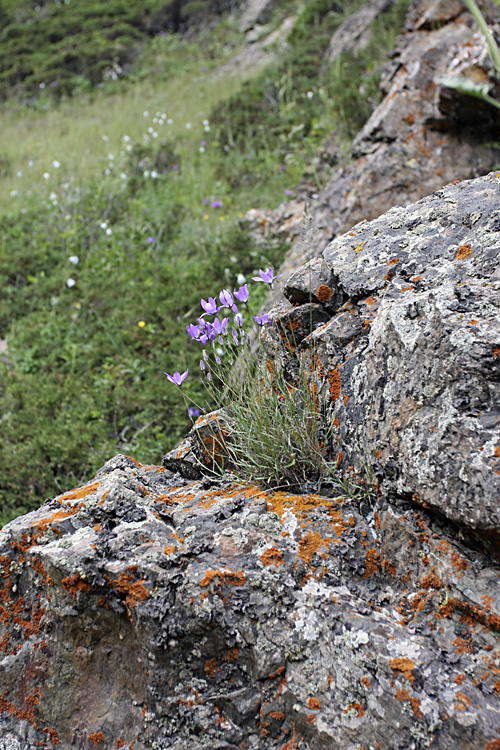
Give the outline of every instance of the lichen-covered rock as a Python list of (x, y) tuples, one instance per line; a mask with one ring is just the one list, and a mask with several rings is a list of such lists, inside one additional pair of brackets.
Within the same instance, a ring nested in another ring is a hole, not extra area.
[(0, 532), (0, 737), (4, 747), (27, 750), (41, 747), (80, 750), (103, 748), (198, 750), (351, 750), (358, 748), (463, 750), (494, 750), (500, 737), (500, 570), (483, 554), (458, 540), (455, 529), (402, 501), (392, 506), (382, 499), (368, 503), (313, 495), (297, 496), (216, 482), (186, 481), (159, 467), (142, 465), (120, 455), (105, 465), (93, 482), (44, 504), (40, 509), (12, 522)]
[[(345, 300), (326, 325), (316, 330), (301, 345), (312, 349), (319, 375), (330, 383), (341, 466), (360, 469), (362, 460), (376, 466), (382, 492), (412, 498), (415, 502), (431, 506), (454, 522), (475, 531), (486, 544), (500, 535), (500, 172), (485, 177), (452, 185), (413, 205), (392, 209), (374, 222), (362, 222), (329, 245), (318, 263), (327, 264), (336, 298)], [(308, 264), (294, 273), (285, 288), (285, 294), (291, 298), (299, 287), (306, 296), (310, 269)]]
[(179, 445), (164, 456), (162, 460), (162, 465), (165, 469), (179, 473), (183, 477), (189, 479), (201, 478), (204, 472), (219, 474), (234, 468), (230, 450), (230, 434), (225, 411), (221, 409), (199, 417), (186, 437)]

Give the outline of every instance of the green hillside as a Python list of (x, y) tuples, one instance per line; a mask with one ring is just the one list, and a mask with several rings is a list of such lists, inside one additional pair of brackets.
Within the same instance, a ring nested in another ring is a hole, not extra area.
[[(236, 20), (211, 3), (185, 3), (173, 20), (171, 3), (150, 0), (141, 3), (62, 1), (54, 3), (3, 3), (0, 18), (0, 89), (5, 100), (0, 110), (0, 514), (6, 520), (87, 479), (115, 452), (129, 453), (143, 463), (157, 462), (185, 433), (190, 423), (179, 391), (168, 383), (163, 373), (191, 369), (185, 392), (198, 402), (204, 399), (199, 373), (200, 350), (187, 336), (185, 326), (201, 314), (200, 300), (248, 279), (260, 268), (279, 265), (288, 247), (274, 244), (258, 249), (240, 219), (252, 207), (274, 207), (294, 194), (301, 177), (327, 133), (333, 132), (344, 152), (378, 97), (378, 69), (401, 27), (408, 2), (403, 0), (375, 22), (372, 43), (359, 54), (346, 56), (330, 70), (321, 61), (332, 34), (346, 16), (364, 3), (317, 0), (279, 3), (267, 30), (278, 28), (289, 11), (299, 14), (287, 45), (270, 65), (219, 76), (216, 70), (245, 48)], [(264, 292), (252, 294), (255, 315)], [(196, 14), (205, 21), (196, 27)]]

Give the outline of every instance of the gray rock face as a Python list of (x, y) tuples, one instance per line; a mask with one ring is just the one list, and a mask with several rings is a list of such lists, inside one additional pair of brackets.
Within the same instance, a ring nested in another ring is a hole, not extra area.
[(142, 466), (120, 455), (105, 465), (93, 482), (45, 504), (42, 508), (9, 524), (0, 534), (0, 743), (15, 750), (115, 748), (193, 750), (251, 748), (255, 750), (353, 750), (360, 747), (495, 750), (500, 736), (499, 689), (500, 571), (488, 558), (457, 541), (454, 529), (403, 502), (390, 506), (382, 499), (371, 504), (315, 495), (295, 496), (214, 482), (186, 481), (156, 466)]
[(330, 273), (332, 295), (338, 302), (331, 321), (302, 342), (319, 358), (318, 375), (330, 380), (342, 465), (359, 469), (363, 460), (376, 465), (382, 491), (429, 505), (454, 522), (485, 535), (498, 535), (500, 520), (500, 172), (486, 177), (451, 185), (411, 206), (395, 208), (375, 221), (361, 223), (329, 245), (320, 260), (315, 259), (291, 276), (284, 290), (291, 302), (301, 303), (312, 277), (311, 292), (316, 295), (316, 269), (321, 266), (325, 280)]

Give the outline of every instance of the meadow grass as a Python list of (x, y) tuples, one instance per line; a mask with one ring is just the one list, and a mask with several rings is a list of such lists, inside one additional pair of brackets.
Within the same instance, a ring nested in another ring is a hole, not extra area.
[[(196, 40), (184, 55), (177, 38), (155, 39), (128, 81), (112, 81), (101, 89), (55, 104), (44, 95), (28, 108), (9, 101), (1, 112), (2, 141), (0, 166), (3, 215), (0, 221), (0, 339), (7, 341), (7, 354), (0, 354), (0, 516), (4, 521), (89, 478), (112, 454), (125, 451), (144, 463), (154, 463), (184, 435), (190, 422), (180, 394), (168, 387), (163, 372), (198, 368), (198, 347), (186, 343), (186, 325), (201, 312), (199, 300), (220, 288), (232, 288), (264, 266), (278, 267), (288, 246), (270, 242), (263, 252), (240, 220), (250, 207), (274, 207), (293, 193), (316, 148), (333, 127), (341, 144), (347, 144), (350, 133), (371, 112), (360, 85), (376, 86), (375, 62), (382, 59), (402, 21), (402, 4), (380, 25), (371, 48), (343, 60), (332, 72), (322, 71), (321, 48), (342, 19), (333, 0), (314, 0), (306, 5), (281, 59), (263, 71), (249, 70), (252, 79), (211, 77), (211, 72), (228, 56), (221, 45)], [(190, 377), (186, 395), (199, 400), (201, 381)], [(238, 35), (228, 21), (223, 32), (236, 52)], [(256, 315), (266, 291), (258, 290), (251, 299)], [(312, 46), (308, 27), (319, 35)], [(156, 64), (168, 74), (151, 72)]]

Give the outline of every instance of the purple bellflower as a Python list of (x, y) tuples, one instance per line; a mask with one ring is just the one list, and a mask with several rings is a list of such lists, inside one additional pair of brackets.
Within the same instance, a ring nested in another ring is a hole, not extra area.
[(200, 412), (199, 409), (190, 406), (189, 408), (188, 406), (188, 416), (192, 419), (193, 419), (199, 416)]
[(252, 316), (259, 326), (263, 326), (267, 324), (272, 325), (272, 321), (269, 318), (267, 314), (265, 314), (261, 316), (263, 317), (256, 316)]
[(240, 287), (238, 291), (234, 290), (234, 297), (241, 303), (242, 303), (246, 304), (249, 298), (249, 294), (247, 284), (244, 284), (244, 285)]
[(268, 267), (267, 271), (259, 270), (259, 277), (251, 277), (256, 281), (265, 283), (272, 287), (273, 282), (277, 279), (284, 275), (282, 273), (278, 276), (274, 276), (274, 272), (272, 268)]
[(168, 379), (169, 381), (178, 386), (181, 387), (188, 374), (189, 370), (188, 368), (182, 375), (177, 372), (175, 372), (173, 376), (165, 372), (164, 373)]
[(224, 318), (221, 322), (218, 318), (214, 318), (213, 325), (213, 330), (215, 334), (219, 335), (227, 335), (228, 318)]
[(205, 312), (204, 314), (208, 314), (213, 315), (217, 314), (218, 308), (214, 298), (209, 297), (208, 302), (201, 298), (201, 306)]
[(219, 299), (223, 307), (229, 308), (236, 314), (238, 311), (236, 306), (234, 302), (232, 294), (227, 289), (223, 289), (219, 295)]
[(201, 332), (201, 328), (202, 327), (191, 324), (185, 327), (191, 339), (195, 340), (199, 340), (199, 339)]

